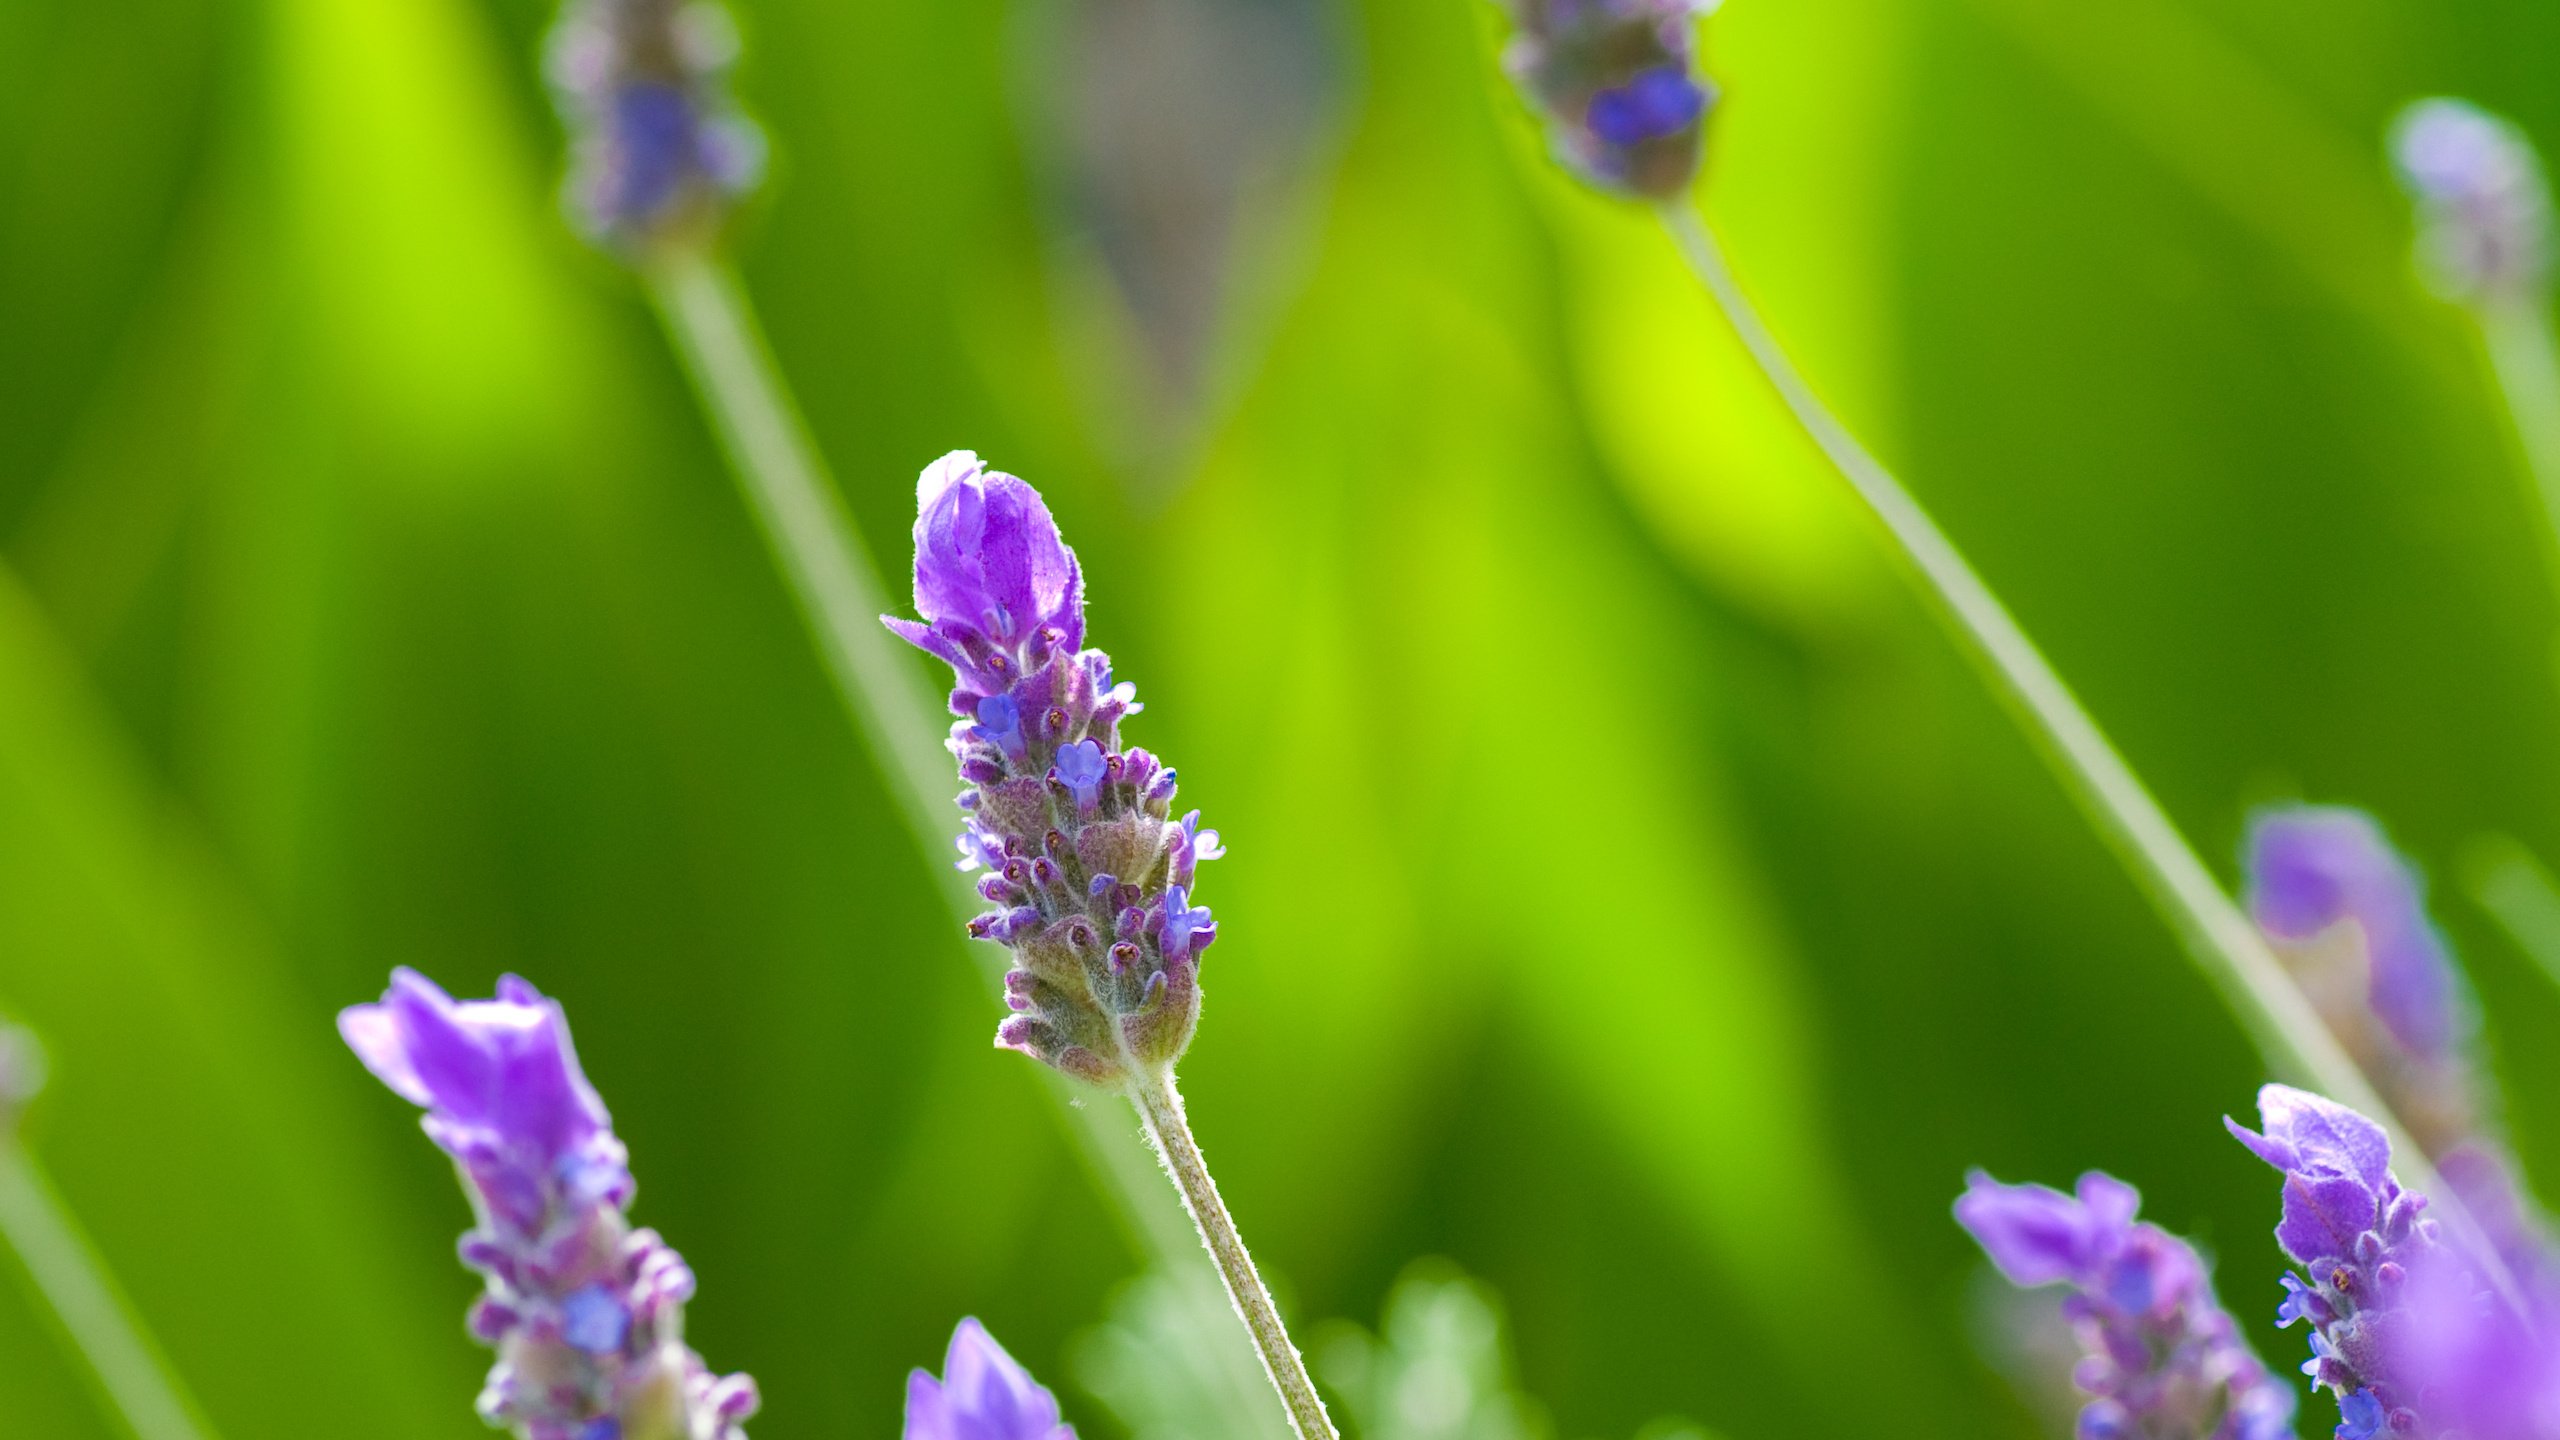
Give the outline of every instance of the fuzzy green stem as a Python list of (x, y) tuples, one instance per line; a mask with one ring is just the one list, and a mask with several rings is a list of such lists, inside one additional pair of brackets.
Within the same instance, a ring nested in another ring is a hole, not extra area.
[[(955, 783), (930, 718), (945, 708), (878, 618), (891, 608), (871, 558), (794, 405), (737, 277), (721, 260), (695, 249), (675, 249), (656, 257), (643, 271), (656, 308), (843, 701), (861, 732), (958, 928), (979, 908), (974, 890), (951, 864)], [(1132, 1241), (1157, 1269), (1176, 1280), (1205, 1322), (1198, 1330), (1203, 1373), (1226, 1378), (1238, 1436), (1264, 1432), (1267, 1400), (1253, 1383), (1241, 1347), (1217, 1341), (1216, 1296), (1181, 1209), (1154, 1176), (1144, 1148), (1104, 1107), (1082, 1105), (1077, 1083), (1042, 1067), (1081, 1156), (1120, 1216)], [(968, 947), (990, 989), (1000, 984), (1007, 962), (999, 946), (972, 943)]]
[(137, 1440), (211, 1440), (213, 1433), (112, 1281), (99, 1258), (35, 1159), (14, 1136), (0, 1129), (0, 1237), (17, 1254), (34, 1292), (56, 1317), (70, 1348), (83, 1362), (109, 1413)]
[(1162, 1164), (1194, 1220), (1201, 1241), (1217, 1267), (1235, 1311), (1251, 1335), (1271, 1384), (1281, 1396), (1299, 1440), (1339, 1440), (1328, 1414), (1225, 1205), (1191, 1131), (1171, 1068), (1134, 1070), (1127, 1090)]
[(2089, 819), (2118, 855), (2251, 1037), (2271, 1072), (2371, 1116), (2392, 1134), (2396, 1166), (2403, 1179), (2430, 1195), (2456, 1228), (2476, 1233), (2476, 1227), (2435, 1175), (2424, 1154), (2321, 1019), (2265, 942), (2025, 632), (1905, 487), (1863, 447), (1805, 382), (1743, 292), (1711, 231), (1688, 201), (1664, 205), (1662, 215), (1682, 254), (1792, 414), (1880, 523), (1924, 595), (2009, 705)]

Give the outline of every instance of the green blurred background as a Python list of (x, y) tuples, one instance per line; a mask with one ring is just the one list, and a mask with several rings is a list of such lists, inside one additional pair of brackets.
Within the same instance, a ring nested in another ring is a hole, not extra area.
[[(1152, 704), (1138, 726), (1232, 845), (1204, 893), (1223, 923), (1186, 1088), (1228, 1197), (1297, 1316), (1371, 1322), (1409, 1258), (1445, 1255), (1508, 1301), (1520, 1380), (1574, 1440), (1685, 1413), (1733, 1437), (2033, 1435), (2040, 1426), (1972, 1343), (1976, 1256), (1946, 1214), (1965, 1165), (2054, 1182), (2103, 1164), (2222, 1257), (2222, 1290), (2276, 1360), (2272, 1185), (2218, 1127), (2261, 1077), (2236, 1028), (1783, 423), (1643, 215), (1576, 191), (1494, 78), (1499, 25), (1484, 0), (749, 0), (740, 90), (777, 152), (736, 252), (852, 509), (894, 567), (922, 463), (964, 445), (1043, 487), (1090, 571), (1096, 635)], [(1023, 1061), (987, 1049), (998, 1009), (969, 966), (632, 283), (561, 221), (536, 0), (0, 0), (0, 1003), (46, 1035), (57, 1071), (30, 1138), (218, 1426), (241, 1436), (474, 1436), (458, 1192), (410, 1114), (338, 1048), (330, 1017), (404, 963), (473, 993), (512, 968), (561, 997), (642, 1177), (639, 1209), (701, 1272), (690, 1337), (765, 1387), (759, 1440), (895, 1434), (903, 1374), (975, 1312), (1060, 1391), (1088, 1440), (1120, 1434), (1069, 1358), (1137, 1265)], [(2367, 804), (2439, 878), (2529, 1168), (2560, 1178), (2560, 993), (2457, 897), (2454, 859), (2486, 829), (2560, 856), (2560, 712), (2545, 544), (2469, 328), (2417, 290), (2378, 135), (2407, 98), (2466, 93), (2560, 143), (2560, 10), (2515, 0), (2432, 7), (2367, 0), (1737, 0), (1705, 29), (1723, 83), (1706, 203), (1799, 359), (1938, 512), (2226, 877), (2247, 806), (2286, 795)], [(0, 1433), (112, 1435), (20, 1287), (0, 1287)]]

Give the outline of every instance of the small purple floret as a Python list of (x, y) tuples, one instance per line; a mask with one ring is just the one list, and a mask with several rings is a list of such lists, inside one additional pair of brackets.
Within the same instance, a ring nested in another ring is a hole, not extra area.
[(697, 1440), (745, 1440), (738, 1425), (755, 1410), (753, 1382), (744, 1376), (715, 1377), (682, 1341), (682, 1304), (693, 1294), (692, 1272), (651, 1230), (632, 1230), (624, 1213), (634, 1193), (625, 1153), (600, 1099), (581, 1072), (561, 1008), (515, 976), (502, 977), (494, 999), (458, 1002), (415, 971), (401, 968), (380, 1003), (352, 1006), (339, 1015), (340, 1032), (363, 1063), (393, 1091), (427, 1111), (422, 1123), (430, 1137), (456, 1160), (479, 1221), (458, 1246), (463, 1262), (483, 1276), (486, 1288), (469, 1313), (469, 1331), (500, 1352), (478, 1403), (483, 1418), (534, 1440), (608, 1440), (646, 1416), (639, 1433), (658, 1436), (680, 1421)]
[(965, 1319), (958, 1325), (948, 1348), (941, 1379), (920, 1368), (910, 1373), (903, 1440), (1074, 1440), (1073, 1428), (1063, 1423), (1055, 1398), (1010, 1357), (975, 1318)]
[(1057, 753), (1053, 774), (1067, 787), (1080, 811), (1090, 813), (1098, 803), (1099, 791), (1107, 776), (1108, 768), (1101, 745), (1089, 737), (1061, 748)]
[(2203, 1263), (2186, 1243), (2153, 1226), (2135, 1221), (2140, 1199), (2133, 1188), (2099, 1171), (2083, 1175), (2073, 1196), (2038, 1185), (2006, 1185), (1976, 1170), (1954, 1214), (2006, 1278), (2023, 1288), (2063, 1283), (2074, 1289), (2064, 1308), (2085, 1355), (2073, 1378), (2090, 1397), (2077, 1422), (2083, 1440), (2282, 1440), (2290, 1436), (2295, 1394), (2269, 1375), (2214, 1297)]

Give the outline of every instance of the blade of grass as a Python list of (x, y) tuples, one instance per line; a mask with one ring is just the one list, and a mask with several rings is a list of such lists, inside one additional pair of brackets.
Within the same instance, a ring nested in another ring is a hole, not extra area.
[(59, 1323), (68, 1346), (85, 1366), (106, 1409), (138, 1440), (214, 1440), (214, 1433), (151, 1337), (35, 1158), (14, 1136), (0, 1135), (0, 1237), (18, 1257), (34, 1292)]

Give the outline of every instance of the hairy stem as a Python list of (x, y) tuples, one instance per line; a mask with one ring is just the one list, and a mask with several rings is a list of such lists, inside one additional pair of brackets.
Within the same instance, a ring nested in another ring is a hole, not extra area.
[(1252, 1337), (1269, 1380), (1281, 1397), (1300, 1440), (1336, 1440), (1338, 1434), (1220, 1195), (1190, 1129), (1170, 1067), (1135, 1070), (1127, 1090), (1162, 1163), (1194, 1221), (1201, 1241), (1218, 1268), (1233, 1307)]
[[(644, 272), (656, 307), (845, 705), (860, 730), (953, 916), (955, 934), (979, 908), (975, 891), (951, 864), (955, 783), (932, 720), (946, 708), (878, 618), (891, 608), (869, 554), (789, 396), (736, 275), (714, 256), (683, 250), (660, 257)], [(1205, 1322), (1196, 1329), (1203, 1371), (1224, 1381), (1236, 1436), (1257, 1435), (1275, 1429), (1242, 1347), (1219, 1338), (1232, 1333), (1216, 1322), (1217, 1297), (1179, 1207), (1156, 1180), (1143, 1147), (1102, 1107), (1081, 1105), (1074, 1081), (1041, 1069), (1084, 1161), (1150, 1264), (1179, 1282)], [(1000, 985), (1007, 960), (996, 945), (968, 944), (990, 988)]]
[(2251, 1037), (2272, 1073), (2372, 1116), (2390, 1132), (2400, 1176), (2428, 1194), (2453, 1225), (2476, 1235), (2476, 1227), (2434, 1173), (2425, 1155), (2323, 1022), (2265, 942), (2025, 632), (1904, 486), (1862, 446), (1805, 382), (1743, 292), (1710, 229), (1687, 201), (1665, 204), (1662, 215), (1682, 254), (1794, 416), (1887, 532), (1897, 553), (1960, 644), (1979, 664), (2095, 827), (2115, 850)]
[(18, 1256), (36, 1294), (57, 1318), (70, 1347), (85, 1364), (109, 1411), (138, 1440), (210, 1440), (212, 1433), (106, 1273), (104, 1266), (30, 1153), (13, 1136), (0, 1131), (0, 1236)]

